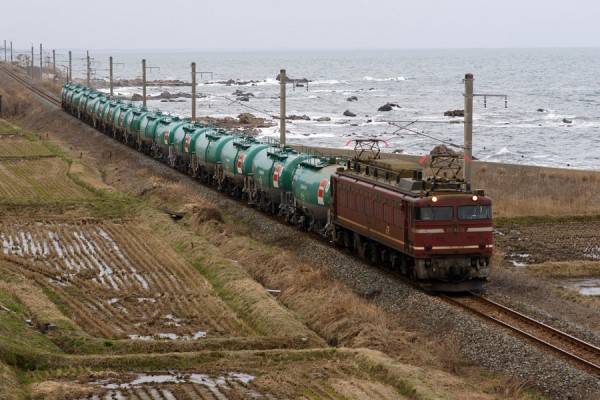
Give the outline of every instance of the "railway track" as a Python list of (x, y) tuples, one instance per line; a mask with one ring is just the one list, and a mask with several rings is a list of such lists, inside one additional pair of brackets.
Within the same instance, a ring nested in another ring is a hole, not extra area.
[(36, 94), (57, 107), (61, 107), (61, 101), (59, 97), (53, 94), (48, 92), (47, 89), (40, 85), (41, 84), (32, 83), (28, 77), (24, 77), (20, 74), (16, 72), (6, 65), (0, 64), (0, 70), (15, 80), (23, 85)]
[[(531, 318), (525, 315), (479, 295), (472, 293), (468, 296), (459, 297), (441, 296), (447, 302), (460, 307), (510, 330), (524, 337), (535, 344), (553, 352), (573, 365), (595, 375), (600, 375), (600, 348)], [(29, 79), (0, 64), (0, 69), (5, 73), (38, 95), (54, 105), (61, 107), (61, 102), (59, 97), (50, 93), (44, 88), (37, 84), (32, 83)]]
[(442, 298), (453, 305), (457, 305), (483, 318), (494, 322), (524, 337), (537, 345), (553, 352), (563, 359), (583, 370), (596, 375), (600, 375), (600, 348), (525, 315), (475, 293), (471, 292), (469, 296), (458, 297), (442, 296)]

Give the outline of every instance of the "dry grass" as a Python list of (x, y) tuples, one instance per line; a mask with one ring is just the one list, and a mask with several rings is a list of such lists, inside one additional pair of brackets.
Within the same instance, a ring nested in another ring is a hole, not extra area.
[(13, 266), (8, 265), (6, 260), (0, 259), (0, 267), (4, 280), (0, 280), (0, 289), (9, 293), (19, 302), (25, 305), (33, 320), (37, 321), (40, 323), (51, 322), (58, 325), (65, 326), (69, 326), (73, 333), (77, 333), (78, 329), (73, 321), (65, 316), (58, 308), (55, 304), (51, 302), (41, 288), (35, 284), (35, 281), (19, 273), (15, 273)]
[(93, 398), (95, 394), (97, 399), (105, 391), (93, 386), (84, 381), (82, 383), (70, 381), (46, 381), (44, 382), (38, 382), (31, 384), (28, 388), (30, 393), (31, 399), (58, 400), (65, 399), (67, 393), (69, 398), (73, 398), (84, 399)]
[[(165, 214), (158, 214), (154, 211), (146, 210), (142, 217), (149, 221), (166, 243), (178, 248), (182, 256), (195, 265), (210, 282), (221, 297), (237, 312), (239, 316), (256, 330), (259, 334), (286, 337), (306, 337), (308, 345), (323, 345), (322, 340), (305, 326), (293, 315), (283, 307), (271, 296), (240, 267), (241, 260), (236, 259), (234, 255), (215, 246), (212, 239), (217, 239), (222, 237), (222, 227), (211, 220), (205, 224), (213, 227), (212, 238), (205, 235), (197, 236), (175, 224)], [(209, 208), (213, 207), (207, 202)]]
[(25, 393), (21, 388), (17, 377), (14, 371), (5, 364), (0, 361), (0, 398), (4, 400), (16, 400), (25, 398)]
[(33, 95), (19, 84), (12, 84), (11, 86), (5, 87), (0, 86), (0, 95), (2, 95), (2, 117), (4, 118), (13, 119), (21, 117), (31, 111), (33, 107)]
[(439, 359), (426, 349), (428, 344), (426, 339), (407, 329), (401, 318), (385, 312), (373, 302), (361, 297), (346, 286), (341, 284), (323, 270), (309, 265), (295, 258), (292, 253), (273, 247), (262, 245), (244, 236), (239, 236), (231, 230), (208, 223), (200, 229), (201, 234), (230, 257), (235, 259), (256, 280), (267, 288), (281, 290), (278, 299), (306, 322), (309, 327), (325, 339), (330, 345), (355, 348), (365, 347), (383, 351), (387, 354), (406, 360), (453, 369), (445, 360), (448, 354), (439, 354)]
[(494, 200), (494, 216), (545, 216), (595, 214), (600, 214), (600, 200), (596, 189), (600, 183), (600, 171), (586, 171), (492, 163), (478, 163), (474, 169), (473, 182), (475, 187), (482, 187)]
[(189, 215), (187, 222), (187, 225), (194, 231), (199, 230), (203, 224), (210, 221), (219, 222), (224, 222), (223, 216), (220, 209), (213, 203), (206, 199), (201, 198), (194, 204), (187, 204), (182, 207), (179, 212)]
[(33, 142), (22, 136), (5, 137), (7, 135), (0, 135), (0, 159), (11, 157), (33, 158), (34, 157), (48, 157), (54, 154), (40, 142)]
[(31, 160), (21, 159), (0, 163), (0, 196), (6, 199), (75, 199), (93, 198), (93, 195), (69, 178), (68, 171), (69, 166), (67, 162), (58, 158), (45, 158)]
[(592, 277), (600, 277), (600, 261), (566, 261), (564, 262), (545, 262), (545, 263), (529, 265), (524, 268), (531, 275), (549, 278), (561, 278)]

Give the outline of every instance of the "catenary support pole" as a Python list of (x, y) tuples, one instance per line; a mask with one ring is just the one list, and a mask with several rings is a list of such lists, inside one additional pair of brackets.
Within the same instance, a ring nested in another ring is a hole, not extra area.
[(283, 146), (286, 144), (286, 70), (281, 68), (279, 77), (280, 79), (280, 145)]
[(67, 81), (70, 82), (72, 81), (72, 53), (70, 50), (68, 53), (69, 63), (69, 65), (67, 73)]
[(146, 104), (146, 61), (144, 58), (142, 61), (142, 75), (143, 97), (143, 105), (145, 108)]
[(113, 58), (111, 55), (109, 58), (109, 73), (110, 91), (110, 95), (112, 98), (114, 90), (113, 71)]
[(90, 85), (90, 73), (91, 75), (90, 66), (90, 60), (89, 51), (87, 51), (86, 62), (87, 67), (86, 70), (87, 70), (86, 75), (86, 85), (89, 89)]
[(35, 77), (34, 76), (34, 47), (32, 44), (31, 51), (31, 78)]
[(4, 40), (4, 46), (5, 64), (7, 61), (7, 47), (6, 40)]
[(40, 80), (44, 79), (43, 78), (43, 52), (42, 45), (40, 42), (40, 76)]
[(471, 180), (472, 150), (472, 137), (473, 115), (473, 73), (466, 73), (464, 81), (465, 85), (464, 104), (464, 155), (463, 176), (466, 183), (470, 184)]
[(53, 63), (53, 74), (54, 78), (53, 79), (55, 83), (56, 81), (56, 56), (54, 48), (52, 51)]
[(11, 54), (11, 66), (13, 62), (13, 50), (12, 41), (10, 42)]
[(192, 61), (191, 66), (191, 81), (192, 79), (191, 94), (192, 98), (191, 99), (191, 107), (192, 105), (191, 115), (192, 121), (196, 121), (196, 63)]

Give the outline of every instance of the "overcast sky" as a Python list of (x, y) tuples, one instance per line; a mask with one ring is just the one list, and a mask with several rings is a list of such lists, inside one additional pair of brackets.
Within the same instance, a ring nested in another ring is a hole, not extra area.
[(580, 47), (600, 47), (600, 0), (301, 0), (93, 0), (3, 0), (0, 9), (0, 40), (13, 41), (14, 48), (28, 48), (42, 44), (48, 49), (163, 49), (234, 50), (414, 48)]

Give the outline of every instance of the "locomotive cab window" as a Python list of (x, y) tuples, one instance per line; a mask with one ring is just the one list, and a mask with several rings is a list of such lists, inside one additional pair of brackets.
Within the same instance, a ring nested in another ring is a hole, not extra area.
[(470, 205), (466, 206), (458, 206), (458, 216), (459, 220), (483, 220), (492, 218), (492, 210), (491, 206), (487, 205)]
[(446, 221), (453, 220), (453, 207), (449, 206), (438, 206), (434, 207), (414, 207), (414, 215), (415, 221)]

